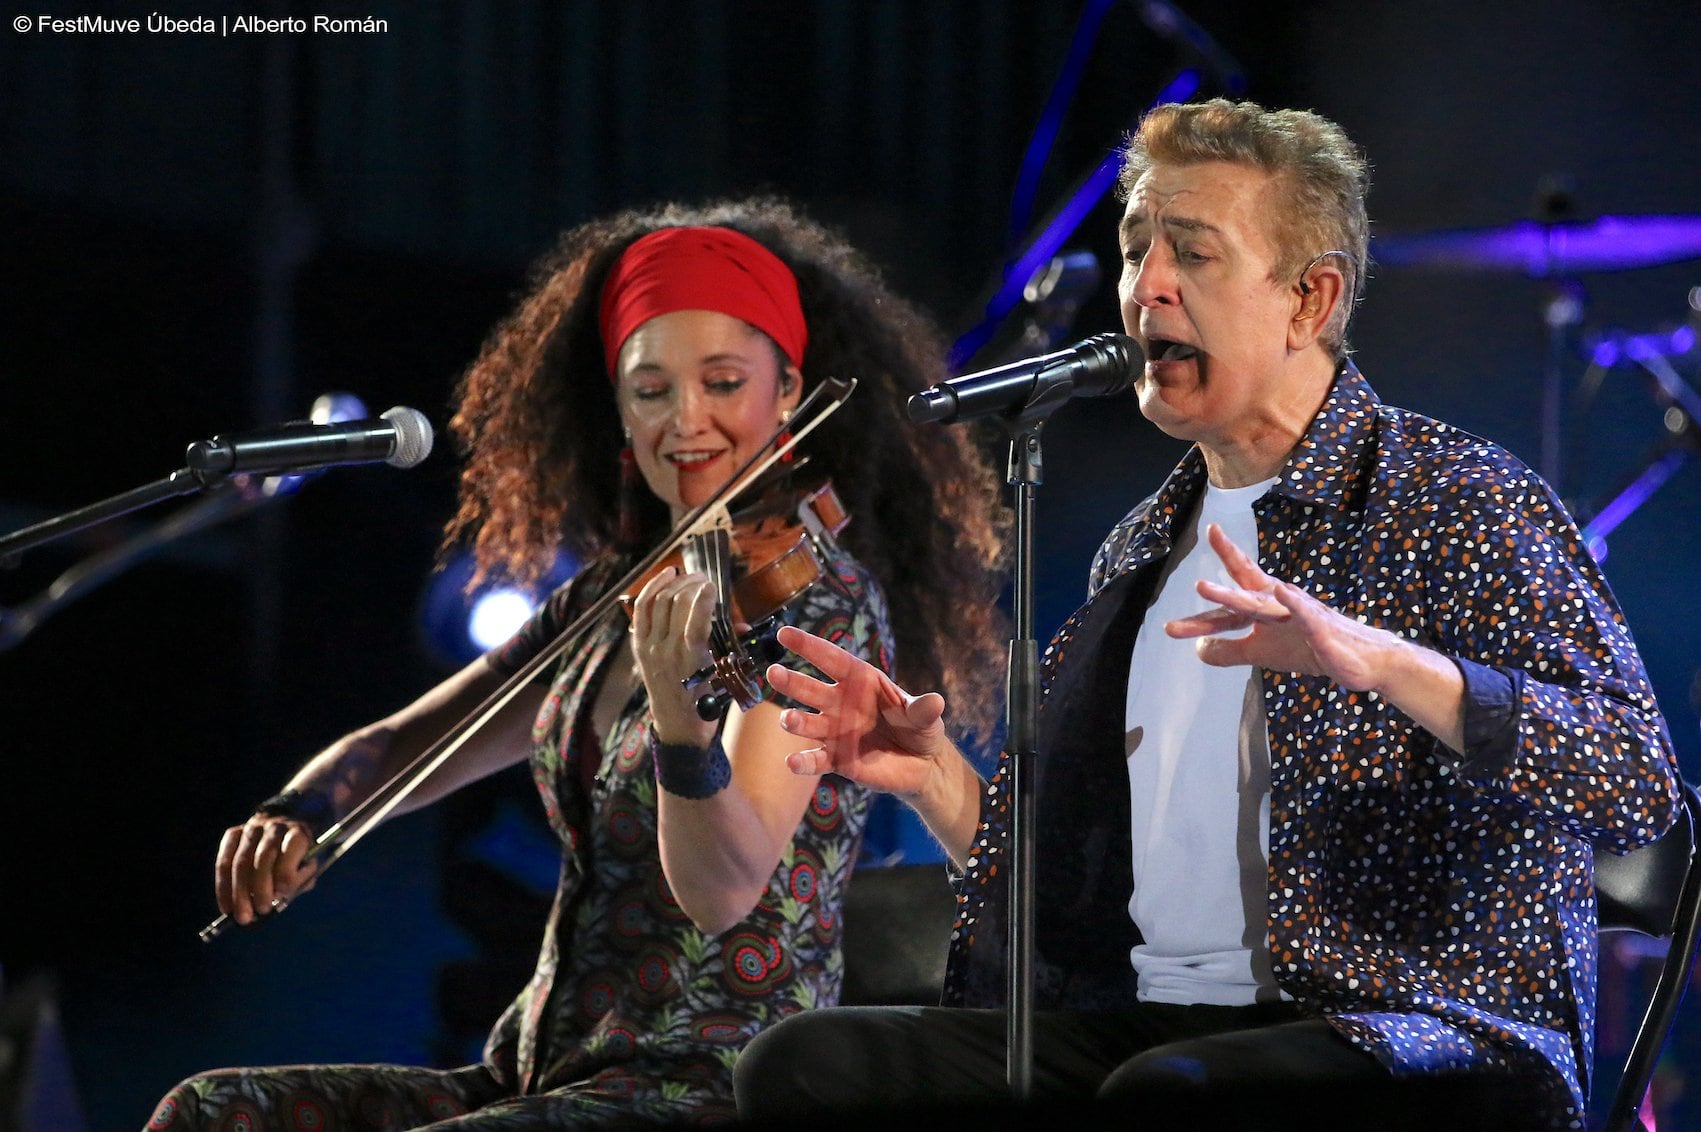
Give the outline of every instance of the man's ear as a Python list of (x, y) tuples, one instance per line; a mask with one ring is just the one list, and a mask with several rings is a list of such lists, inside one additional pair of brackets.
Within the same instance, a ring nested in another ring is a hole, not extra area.
[(1338, 268), (1324, 264), (1314, 264), (1294, 284), (1295, 305), (1288, 332), (1289, 347), (1297, 351), (1305, 348), (1316, 342), (1337, 306), (1344, 298), (1345, 278)]

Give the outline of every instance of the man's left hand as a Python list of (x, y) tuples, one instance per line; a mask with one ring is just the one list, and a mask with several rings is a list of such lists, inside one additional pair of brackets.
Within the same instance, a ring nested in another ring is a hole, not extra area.
[[(1228, 586), (1202, 579), (1196, 592), (1220, 608), (1166, 622), (1165, 630), (1176, 639), (1197, 638), (1196, 650), (1203, 662), (1218, 666), (1253, 665), (1273, 670), (1325, 676), (1353, 690), (1376, 690), (1387, 659), (1404, 644), (1396, 635), (1340, 614), (1293, 584), (1270, 577), (1214, 523), (1207, 527), (1208, 541), (1236, 585)], [(1250, 627), (1251, 632), (1235, 638), (1216, 635)]]

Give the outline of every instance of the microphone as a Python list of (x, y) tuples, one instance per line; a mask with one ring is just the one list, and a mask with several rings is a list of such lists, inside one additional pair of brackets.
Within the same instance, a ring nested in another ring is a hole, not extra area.
[(1019, 422), (1044, 417), (1074, 396), (1106, 396), (1128, 388), (1139, 349), (1129, 335), (1103, 332), (1066, 349), (948, 380), (912, 396), (906, 406), (912, 421), (949, 423), (997, 413)]
[(293, 422), (231, 437), (220, 436), (188, 445), (186, 460), (189, 470), (202, 480), (240, 474), (265, 474), (306, 471), (334, 465), (382, 462), (406, 469), (421, 463), (431, 451), (434, 435), (430, 421), (416, 409), (398, 406), (385, 411), (379, 418), (335, 423)]
[[(363, 400), (352, 393), (338, 391), (322, 394), (313, 401), (309, 415), (309, 422), (320, 425), (355, 421), (368, 417), (370, 412)], [(325, 468), (314, 468), (306, 470), (269, 476), (260, 483), (260, 492), (269, 497), (295, 494), (306, 483), (324, 474)]]

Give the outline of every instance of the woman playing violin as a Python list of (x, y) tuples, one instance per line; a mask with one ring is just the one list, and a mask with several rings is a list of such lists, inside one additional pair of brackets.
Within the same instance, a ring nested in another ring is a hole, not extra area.
[[(779, 200), (760, 198), (625, 212), (571, 229), (535, 272), (535, 285), (462, 378), (450, 428), (464, 455), (458, 510), (446, 529), (445, 548), (471, 543), (483, 576), (535, 584), (563, 548), (586, 563), (513, 638), (397, 712), (334, 742), (220, 843), (215, 883), (219, 909), (238, 925), (278, 911), (317, 880), (314, 839), (424, 753), (622, 583), (691, 515), (720, 498), (735, 473), (772, 449), (813, 387), (852, 378), (858, 387), (778, 465), (780, 494), (829, 483), (849, 519), (809, 528), (819, 576), (775, 615), (827, 638), (910, 684), (956, 684), (951, 702), (995, 706), (1002, 667), (996, 609), (1002, 541), (997, 479), (965, 431), (913, 428), (902, 417), (907, 396), (947, 376), (939, 332), (840, 237)], [(390, 812), (411, 810), (527, 758), (563, 853), (559, 885), (533, 977), (492, 1029), (480, 1064), (451, 1069), (389, 1065), (229, 1068), (186, 1079), (160, 1101), (150, 1129), (211, 1128), (244, 1114), (255, 1127), (306, 1117), (337, 1128), (586, 1128), (628, 1123), (725, 1123), (734, 1117), (730, 1068), (744, 1043), (781, 1016), (837, 1001), (841, 979), (840, 910), (870, 802), (863, 788), (835, 776), (798, 779), (784, 761), (800, 743), (777, 725), (782, 705), (766, 694), (705, 713), (686, 682), (705, 671), (721, 593), (704, 573), (670, 566), (649, 573), (617, 614), (593, 622)], [(985, 714), (955, 722), (966, 736), (990, 725)]]

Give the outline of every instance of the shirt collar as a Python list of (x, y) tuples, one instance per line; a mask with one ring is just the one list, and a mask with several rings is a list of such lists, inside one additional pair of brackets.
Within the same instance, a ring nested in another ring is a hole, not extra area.
[(1367, 472), (1367, 459), (1377, 442), (1380, 399), (1351, 360), (1343, 362), (1324, 402), (1284, 466), (1277, 490), (1298, 501), (1340, 508), (1351, 508), (1362, 497), (1361, 484)]
[[(1301, 502), (1347, 509), (1360, 499), (1367, 458), (1377, 442), (1380, 399), (1351, 360), (1343, 362), (1317, 415), (1291, 453), (1273, 490)], [(1207, 474), (1202, 451), (1194, 444), (1136, 515), (1134, 525), (1160, 537), (1160, 553), (1173, 543), (1173, 526), (1177, 514), (1185, 514), (1206, 484)]]

